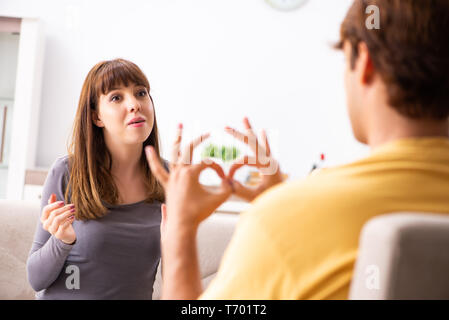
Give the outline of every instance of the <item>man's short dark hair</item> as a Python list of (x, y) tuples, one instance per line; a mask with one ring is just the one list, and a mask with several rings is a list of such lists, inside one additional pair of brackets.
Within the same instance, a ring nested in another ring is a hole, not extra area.
[[(358, 43), (363, 42), (367, 45), (375, 70), (381, 77), (387, 88), (388, 103), (401, 114), (409, 118), (443, 120), (448, 118), (449, 112), (449, 0), (355, 0), (348, 12), (341, 26), (341, 39), (336, 48), (342, 48), (346, 39), (352, 46), (351, 59), (351, 68), (354, 68), (354, 64), (358, 54)], [(380, 29), (368, 29), (365, 23), (370, 14), (365, 12), (368, 5), (374, 5), (379, 8), (380, 22)]]

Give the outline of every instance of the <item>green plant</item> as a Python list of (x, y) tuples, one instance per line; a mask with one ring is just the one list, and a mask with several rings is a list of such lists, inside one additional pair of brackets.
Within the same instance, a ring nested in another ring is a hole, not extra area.
[(233, 146), (224, 146), (224, 145), (220, 147), (216, 145), (211, 143), (204, 148), (202, 154), (202, 158), (215, 158), (220, 159), (224, 162), (232, 161), (236, 159), (239, 156), (240, 152), (237, 147)]

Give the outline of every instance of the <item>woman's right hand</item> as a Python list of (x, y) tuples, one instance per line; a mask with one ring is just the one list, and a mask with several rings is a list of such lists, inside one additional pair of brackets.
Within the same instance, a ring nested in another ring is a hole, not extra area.
[(54, 236), (58, 239), (67, 244), (73, 244), (76, 239), (76, 235), (74, 230), (72, 224), (74, 220), (74, 215), (75, 209), (73, 204), (65, 205), (63, 201), (56, 202), (56, 195), (52, 194), (48, 200), (48, 204), (43, 209), (41, 217), (41, 221), (44, 229)]

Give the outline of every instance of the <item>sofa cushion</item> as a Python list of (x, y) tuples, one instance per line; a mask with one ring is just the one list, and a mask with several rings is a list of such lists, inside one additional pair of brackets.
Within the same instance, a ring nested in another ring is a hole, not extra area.
[(0, 299), (34, 299), (34, 292), (28, 283), (26, 271), (26, 262), (33, 239), (37, 222), (39, 217), (40, 205), (39, 201), (24, 201), (0, 200), (0, 223), (1, 227), (0, 238)]
[[(198, 257), (200, 265), (201, 278), (203, 289), (205, 289), (215, 276), (221, 261), (221, 259), (234, 231), (239, 215), (235, 214), (216, 213), (212, 215), (201, 224), (198, 230), (197, 239)], [(154, 286), (153, 299), (160, 299), (162, 282), (161, 273), (161, 263), (159, 265)]]
[[(36, 201), (0, 200), (0, 223), (2, 227), (0, 235), (0, 299), (34, 299), (34, 292), (27, 281), (26, 263), (40, 213), (40, 203)], [(207, 286), (216, 274), (222, 256), (234, 231), (235, 225), (238, 219), (238, 215), (232, 214), (215, 213), (201, 224), (198, 231), (197, 242), (203, 288)], [(159, 299), (161, 290), (161, 268), (159, 264), (154, 286), (153, 299)]]

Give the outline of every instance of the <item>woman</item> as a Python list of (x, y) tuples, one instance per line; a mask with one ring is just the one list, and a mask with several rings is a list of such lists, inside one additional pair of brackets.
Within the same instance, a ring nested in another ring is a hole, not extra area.
[(164, 190), (152, 175), (145, 157), (144, 147), (152, 145), (160, 160), (156, 118), (148, 80), (138, 66), (128, 60), (117, 59), (98, 63), (89, 72), (82, 88), (68, 155), (57, 159), (49, 172), (43, 189), (40, 219), (27, 263), (28, 279), (38, 299), (151, 299), (155, 276), (160, 257), (161, 204), (164, 200)]

